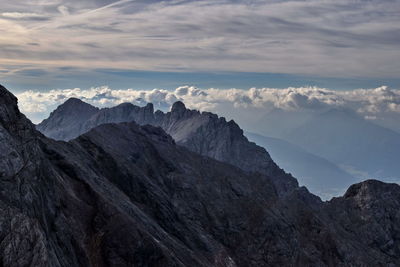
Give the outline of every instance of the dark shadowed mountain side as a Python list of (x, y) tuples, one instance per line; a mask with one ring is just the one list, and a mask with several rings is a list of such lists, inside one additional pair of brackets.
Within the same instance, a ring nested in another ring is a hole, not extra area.
[(68, 140), (72, 139), (82, 134), (99, 125), (107, 123), (129, 122), (134, 121), (141, 125), (149, 124), (162, 127), (166, 132), (172, 136), (176, 143), (185, 147), (192, 151), (236, 166), (246, 171), (256, 171), (271, 176), (277, 184), (279, 194), (283, 194), (297, 187), (297, 181), (292, 176), (287, 174), (275, 164), (266, 150), (247, 140), (239, 126), (233, 121), (227, 122), (224, 118), (220, 118), (215, 114), (186, 109), (185, 105), (181, 102), (176, 102), (172, 107), (170, 112), (166, 113), (159, 111), (154, 112), (153, 105), (149, 104), (144, 107), (139, 107), (129, 103), (121, 104), (115, 107), (102, 109), (84, 116), (88, 120), (83, 120), (78, 123), (64, 124), (61, 126), (58, 122), (60, 117), (65, 117), (64, 122), (73, 121), (73, 114), (64, 113), (60, 114), (59, 110), (68, 110), (70, 103), (80, 101), (81, 105), (86, 107), (88, 104), (76, 99), (73, 101), (69, 100), (63, 104), (51, 114), (49, 118), (40, 123), (36, 128), (47, 136), (55, 139)]
[(16, 98), (0, 86), (0, 225), (0, 258), (2, 266), (212, 266), (398, 266), (400, 262), (400, 186), (371, 180), (352, 186), (342, 198), (336, 198), (329, 202), (322, 202), (303, 187), (294, 189), (283, 197), (278, 197), (275, 186), (269, 176), (245, 172), (235, 167), (195, 153), (175, 144), (174, 140), (160, 128), (127, 123), (102, 125), (67, 143), (46, 138), (18, 111)]
[(319, 195), (323, 199), (329, 199), (335, 196), (342, 195), (350, 185), (360, 181), (344, 171), (331, 162), (325, 159), (308, 152), (298, 146), (277, 138), (267, 137), (252, 133), (246, 133), (246, 135), (250, 140), (263, 147), (268, 151), (276, 163), (286, 171), (298, 178), (300, 184), (305, 186), (313, 193)]

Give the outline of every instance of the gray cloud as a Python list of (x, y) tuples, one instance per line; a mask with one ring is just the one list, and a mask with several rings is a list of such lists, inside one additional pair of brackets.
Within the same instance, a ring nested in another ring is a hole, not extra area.
[[(400, 1), (380, 1), (339, 0), (275, 1), (136, 1), (124, 0), (120, 1), (102, 0), (80, 1), (53, 0), (29, 1), (16, 0), (0, 4), (0, 27), (8, 29), (3, 34), (0, 46), (20, 44), (19, 50), (7, 54), (1, 53), (0, 59), (27, 65), (39, 64), (44, 68), (48, 66), (86, 67), (151, 70), (230, 71), (242, 71), (307, 74), (341, 77), (397, 77), (400, 66), (400, 56), (398, 49), (400, 42)], [(29, 43), (39, 43), (38, 48), (33, 51)], [(25, 19), (15, 19), (19, 16)]]

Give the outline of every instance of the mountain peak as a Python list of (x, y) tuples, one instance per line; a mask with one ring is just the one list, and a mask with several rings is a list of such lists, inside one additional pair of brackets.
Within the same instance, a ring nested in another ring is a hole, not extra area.
[(0, 94), (7, 93), (11, 95), (11, 94), (5, 87), (0, 84)]
[[(78, 130), (81, 126), (80, 124), (87, 121), (90, 117), (98, 112), (99, 108), (95, 107), (76, 98), (69, 98), (55, 110), (51, 113), (49, 117), (37, 125), (37, 129), (42, 132), (50, 133), (51, 137), (58, 140), (67, 140), (70, 135)], [(61, 128), (68, 128), (68, 131), (57, 131)]]
[(181, 112), (186, 110), (186, 107), (184, 103), (180, 101), (175, 102), (172, 106), (171, 111), (172, 113), (177, 112)]
[(54, 111), (51, 115), (52, 116), (56, 115), (58, 113), (66, 113), (69, 115), (75, 114), (79, 114), (81, 116), (85, 116), (85, 114), (92, 114), (98, 111), (99, 109), (77, 98), (69, 98)]
[(386, 183), (376, 180), (370, 179), (372, 180), (367, 180), (363, 182), (355, 184), (349, 187), (344, 196), (344, 198), (349, 198), (368, 199), (372, 197), (378, 198), (385, 197), (381, 194), (389, 192), (395, 190), (397, 190), (397, 192), (400, 192), (400, 186), (396, 184), (392, 184)]
[(227, 123), (228, 125), (232, 131), (239, 135), (243, 135), (243, 131), (239, 126), (234, 120), (231, 120)]
[[(0, 130), (2, 126), (11, 133), (18, 135), (23, 138), (27, 137), (29, 138), (35, 134), (34, 128), (29, 120), (19, 111), (18, 104), (18, 99), (10, 92), (4, 87), (0, 85)], [(2, 148), (0, 144), (1, 150)], [(4, 140), (1, 141), (4, 142)]]
[(97, 111), (97, 108), (81, 100), (82, 99), (72, 97), (72, 98), (67, 99), (60, 107), (74, 108), (78, 108), (83, 107), (83, 108), (96, 109)]
[[(17, 109), (17, 98), (12, 94), (4, 87), (1, 84), (0, 86), (0, 105), (2, 109)], [(3, 113), (0, 115), (4, 115)]]
[(18, 118), (20, 114), (17, 103), (17, 98), (4, 87), (0, 84), (0, 123), (7, 124), (8, 124), (12, 121), (14, 121)]
[(154, 112), (154, 107), (153, 103), (147, 103), (145, 107), (145, 110), (149, 113), (153, 114)]
[(64, 102), (67, 104), (68, 102), (68, 104), (79, 103), (83, 103), (87, 104), (85, 102), (78, 98), (72, 97), (68, 99)]

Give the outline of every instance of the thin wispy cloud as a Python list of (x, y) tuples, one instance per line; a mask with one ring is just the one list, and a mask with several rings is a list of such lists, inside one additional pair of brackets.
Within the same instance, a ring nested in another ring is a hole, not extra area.
[[(5, 29), (0, 40), (0, 47), (14, 47), (1, 50), (0, 57), (3, 67), (20, 66), (27, 68), (55, 69), (59, 67), (100, 68), (169, 71), (243, 71), (322, 75), (340, 77), (397, 77), (400, 66), (400, 55), (398, 51), (400, 40), (400, 3), (396, 1), (335, 1), (331, 0), (323, 1), (162, 1), (69, 1), (61, 0), (23, 1), (18, 0), (0, 4), (0, 27)], [(38, 44), (36, 49), (32, 49), (31, 43)]]
[(1, 13), (1, 15), (3, 18), (10, 19), (19, 19), (24, 20), (22, 19), (29, 20), (39, 20), (46, 19), (46, 16), (40, 14), (34, 13), (15, 12), (3, 12), (5, 13)]

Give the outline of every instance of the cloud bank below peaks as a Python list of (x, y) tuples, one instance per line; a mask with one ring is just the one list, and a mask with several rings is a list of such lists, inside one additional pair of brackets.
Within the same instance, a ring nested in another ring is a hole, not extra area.
[(74, 88), (53, 90), (46, 92), (27, 91), (17, 94), (21, 111), (23, 112), (36, 123), (47, 117), (51, 111), (71, 97), (76, 97), (97, 107), (109, 107), (128, 102), (138, 105), (144, 105), (150, 102), (154, 104), (156, 109), (167, 111), (173, 103), (179, 100), (183, 101), (188, 108), (214, 112), (231, 119), (240, 121), (265, 116), (270, 112), (278, 110), (289, 112), (322, 112), (334, 108), (352, 110), (366, 119), (389, 123), (386, 127), (393, 128), (390, 124), (395, 122), (400, 114), (400, 91), (383, 86), (375, 89), (361, 89), (346, 91), (339, 91), (313, 87), (304, 87), (280, 89), (272, 88), (252, 88), (247, 90), (237, 89), (220, 89), (214, 88), (204, 89), (188, 86), (179, 87), (174, 90), (156, 89), (151, 90), (115, 89), (104, 86), (87, 89)]

